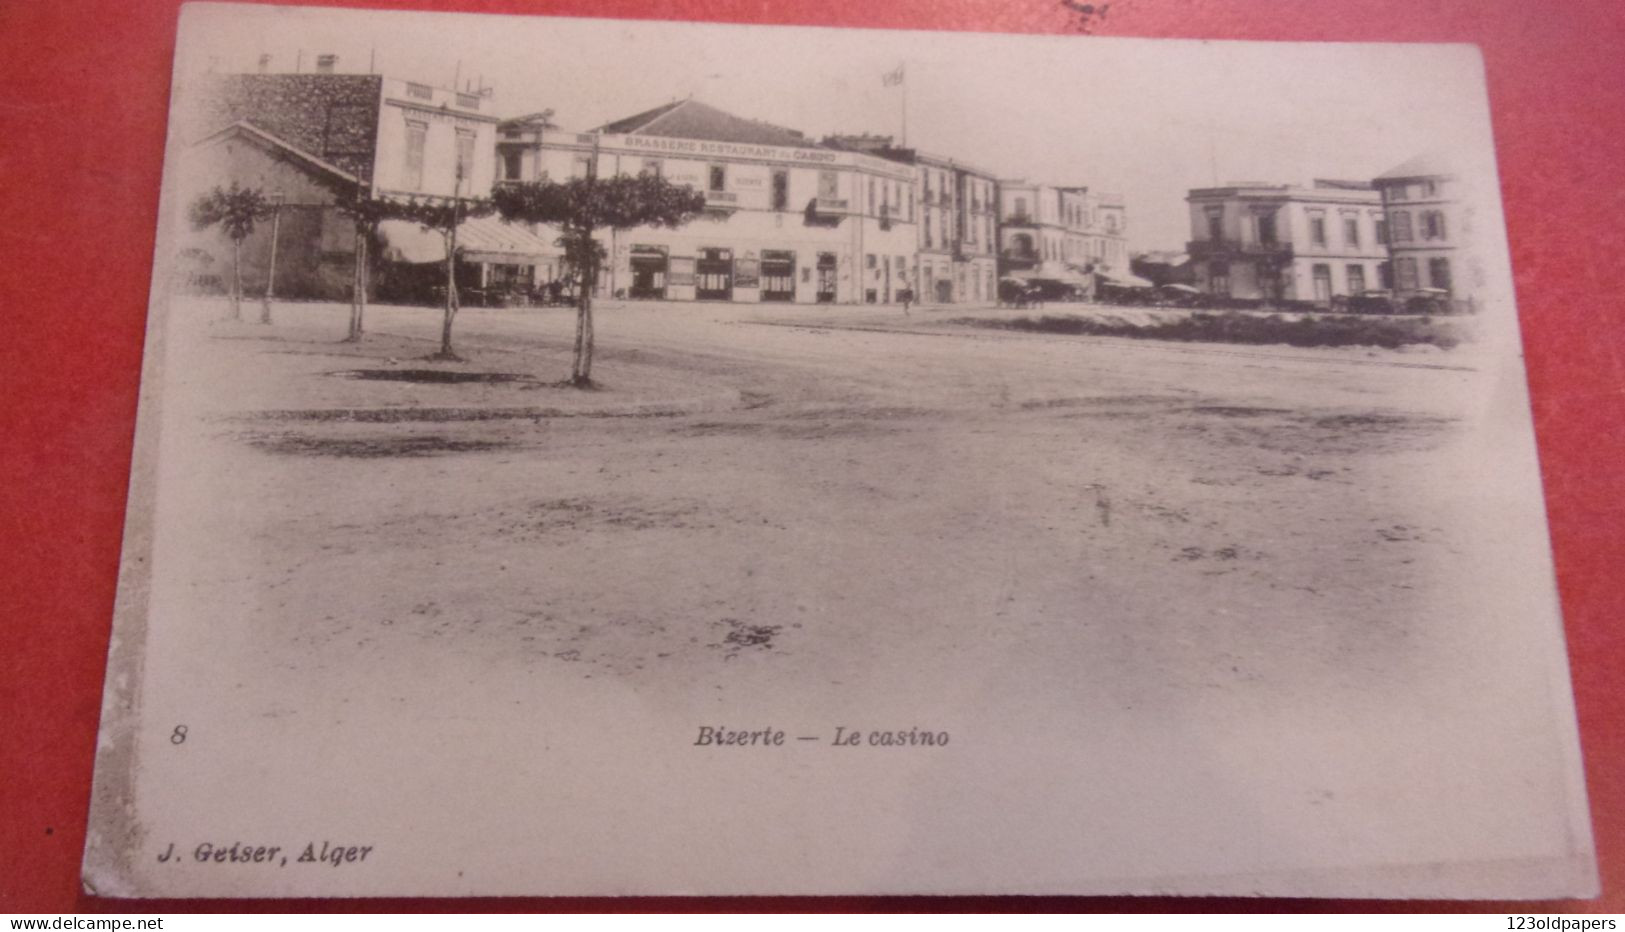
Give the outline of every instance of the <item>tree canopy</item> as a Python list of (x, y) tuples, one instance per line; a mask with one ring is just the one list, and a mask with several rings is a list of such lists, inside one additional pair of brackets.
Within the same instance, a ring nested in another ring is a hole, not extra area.
[(568, 234), (608, 227), (623, 230), (639, 226), (680, 227), (702, 213), (706, 206), (704, 195), (687, 185), (676, 185), (652, 174), (599, 179), (577, 178), (561, 182), (531, 182), (497, 187), (493, 199), (496, 208), (506, 219), (534, 223), (557, 224)]
[(189, 208), (189, 218), (195, 229), (204, 230), (219, 224), (232, 241), (240, 242), (252, 234), (257, 221), (270, 215), (273, 209), (271, 201), (257, 188), (242, 188), (235, 180), (227, 187), (217, 186), (192, 202)]

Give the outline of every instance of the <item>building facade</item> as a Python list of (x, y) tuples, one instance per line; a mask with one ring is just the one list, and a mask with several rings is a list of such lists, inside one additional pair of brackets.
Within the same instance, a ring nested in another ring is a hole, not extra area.
[[(339, 74), (336, 59), (322, 55), (318, 73), (268, 73), (211, 75), (182, 130), (196, 138), (188, 177), (202, 189), (231, 182), (261, 190), (278, 205), (274, 222), (262, 223), (244, 247), (245, 289), (262, 291), (270, 268), (272, 233), (276, 238), (276, 294), (292, 297), (345, 298), (352, 287), (355, 252), (355, 224), (335, 203), (359, 188), (371, 196), (404, 200), (488, 196), (493, 184), (496, 123), (488, 93), (471, 93), (373, 74)], [(215, 236), (190, 248), (215, 253), (225, 252)], [(413, 229), (407, 235), (432, 236)]]
[(866, 135), (825, 137), (824, 144), (832, 148), (864, 152), (913, 167), (916, 175), (908, 209), (915, 218), (919, 237), (916, 247), (918, 274), (916, 300), (925, 305), (986, 304), (997, 302), (997, 179), (992, 172), (943, 156), (892, 145), (891, 136)]
[(1305, 303), (1328, 307), (1336, 298), (1389, 286), (1387, 227), (1379, 194), (1369, 183), (1319, 180), (1309, 187), (1246, 183), (1214, 188), (1193, 189), (1188, 193), (1192, 238), (1186, 247), (1196, 272), (1195, 286), (1210, 295), (1264, 303)]
[(706, 215), (678, 229), (646, 227), (600, 234), (609, 258), (596, 286), (599, 294), (633, 299), (852, 304), (898, 302), (915, 289), (917, 228), (913, 167), (859, 152), (841, 151), (812, 142), (796, 131), (736, 116), (687, 98), (582, 133), (535, 127), (533, 140), (522, 126), (503, 125), (502, 165), (517, 169), (520, 181), (650, 173), (705, 193)]
[(1458, 178), (1446, 163), (1433, 156), (1418, 156), (1374, 179), (1386, 217), (1394, 297), (1402, 302), (1430, 290), (1445, 293), (1446, 299), (1464, 298), (1464, 251), (1460, 247), (1467, 230), (1467, 217), (1461, 203)]
[(1085, 253), (1095, 264), (1097, 268), (1119, 273), (1130, 272), (1131, 262), (1127, 241), (1128, 224), (1125, 200), (1121, 194), (1086, 192), (1087, 224), (1085, 238)]
[(999, 208), (1000, 276), (1023, 280), (1052, 282), (1078, 297), (1092, 294), (1090, 225), (1088, 190), (1082, 187), (1059, 187), (1015, 179), (1000, 181), (997, 188)]

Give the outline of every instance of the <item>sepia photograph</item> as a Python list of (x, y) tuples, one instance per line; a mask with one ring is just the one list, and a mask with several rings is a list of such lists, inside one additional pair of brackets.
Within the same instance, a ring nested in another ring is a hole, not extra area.
[(1159, 894), (1387, 898), (1547, 898), (1596, 895), (1596, 865), (1480, 55), (1472, 45), (1126, 39), (195, 4), (180, 19), (129, 503), (83, 867), (85, 890), (112, 898), (540, 895)]

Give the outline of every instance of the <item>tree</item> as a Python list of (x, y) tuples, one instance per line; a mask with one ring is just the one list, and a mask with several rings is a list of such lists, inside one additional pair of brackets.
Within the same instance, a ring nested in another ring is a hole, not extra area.
[(366, 307), (370, 261), (370, 246), (381, 220), (397, 218), (402, 205), (380, 198), (373, 197), (367, 187), (358, 185), (335, 200), (336, 208), (352, 219), (354, 226), (354, 266), (352, 278), (352, 303), (347, 335), (343, 342), (359, 342), (364, 331), (364, 316)]
[(270, 214), (274, 207), (259, 188), (242, 188), (233, 180), (228, 187), (217, 186), (191, 203), (188, 216), (195, 229), (204, 230), (214, 226), (220, 226), (233, 244), (233, 274), (230, 296), (233, 320), (241, 320), (241, 243), (253, 232), (257, 221)]
[[(447, 277), (441, 350), (430, 358), (461, 361), (452, 348), (452, 324), (459, 308), (455, 276), (457, 226), (465, 219), (487, 215), (496, 210), (491, 200), (454, 196), (448, 199), (419, 202), (414, 198), (405, 202), (381, 201), (380, 219), (403, 219), (419, 223), (423, 227), (437, 231), (446, 239), (446, 271)], [(460, 187), (462, 175), (459, 169), (458, 182)]]
[(499, 187), (494, 194), (495, 207), (509, 221), (558, 225), (563, 232), (558, 242), (565, 249), (565, 259), (577, 277), (577, 322), (571, 383), (581, 388), (590, 385), (594, 338), (591, 308), (591, 289), (606, 253), (594, 234), (601, 229), (627, 230), (640, 226), (681, 227), (702, 214), (706, 206), (705, 196), (689, 186), (672, 184), (655, 175), (621, 176), (600, 180), (594, 174), (563, 182), (527, 182)]

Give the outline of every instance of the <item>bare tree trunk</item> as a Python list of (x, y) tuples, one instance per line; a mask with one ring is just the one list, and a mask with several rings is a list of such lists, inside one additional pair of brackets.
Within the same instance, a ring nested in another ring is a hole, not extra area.
[(591, 383), (591, 369), (594, 346), (594, 322), (591, 302), (589, 297), (586, 307), (584, 322), (584, 345), (580, 370), (579, 383), (585, 385)]
[(270, 252), (266, 285), (263, 297), (260, 323), (267, 325), (272, 324), (271, 313), (271, 304), (273, 300), (278, 248), (280, 215), (280, 209), (273, 211), (272, 219)]
[(371, 227), (364, 227), (360, 245), (361, 253), (361, 260), (359, 268), (360, 287), (354, 325), (355, 338), (359, 341), (364, 331), (364, 317), (367, 306), (368, 292), (370, 281), (370, 250)]
[(580, 274), (580, 288), (578, 296), (578, 313), (577, 317), (571, 383), (577, 385), (584, 384), (587, 377), (588, 365), (586, 357), (587, 349), (587, 330), (591, 312), (590, 305), (591, 300), (590, 291), (587, 283), (590, 272), (584, 262)]
[(453, 320), (458, 308), (458, 298), (455, 277), (455, 226), (448, 236), (448, 246), (446, 263), (447, 275), (446, 296), (443, 320), (442, 337), (442, 345), (438, 355), (443, 358), (456, 359), (452, 343)]
[(241, 269), (241, 240), (233, 238), (233, 284), (230, 292), (231, 320), (241, 320), (241, 307), (240, 303), (242, 290)]
[(358, 342), (360, 337), (361, 308), (364, 297), (364, 286), (363, 267), (365, 263), (363, 225), (358, 219), (354, 229), (354, 267), (352, 271), (352, 303), (348, 331), (345, 342)]

